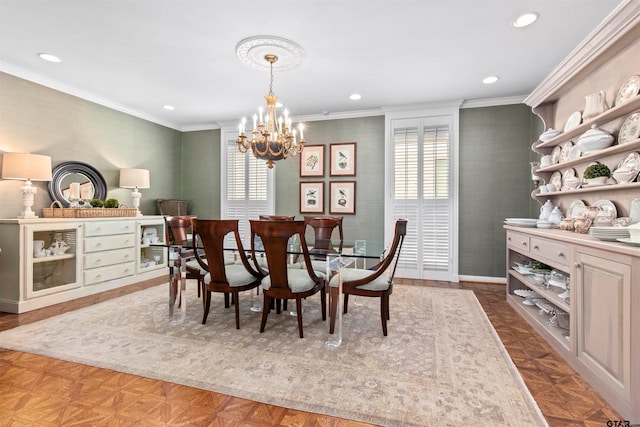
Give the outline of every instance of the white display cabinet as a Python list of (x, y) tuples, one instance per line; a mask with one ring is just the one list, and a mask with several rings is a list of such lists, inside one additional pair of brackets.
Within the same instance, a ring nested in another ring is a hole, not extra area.
[[(0, 219), (0, 312), (21, 313), (146, 280), (168, 275), (165, 246), (156, 247), (141, 244), (141, 235), (145, 229), (155, 227), (160, 242), (164, 242), (164, 219), (160, 216), (104, 218), (69, 218)], [(154, 260), (154, 256), (160, 256), (159, 262), (140, 268), (142, 260)]]
[(137, 221), (137, 238), (140, 245), (137, 254), (137, 271), (140, 272), (155, 270), (163, 268), (167, 266), (167, 255), (168, 251), (166, 247), (157, 245), (165, 245), (166, 241), (165, 222), (163, 217), (152, 219), (142, 219)]

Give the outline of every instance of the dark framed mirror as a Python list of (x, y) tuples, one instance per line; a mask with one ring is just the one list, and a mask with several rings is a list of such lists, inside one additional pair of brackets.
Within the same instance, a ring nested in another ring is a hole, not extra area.
[(52, 172), (52, 179), (49, 183), (48, 188), (50, 196), (54, 200), (58, 200), (65, 207), (69, 207), (70, 202), (69, 198), (71, 183), (80, 183), (80, 198), (89, 200), (94, 199), (98, 199), (105, 200), (107, 192), (106, 181), (99, 171), (90, 165), (82, 162), (68, 161), (70, 162), (64, 162), (55, 167)]

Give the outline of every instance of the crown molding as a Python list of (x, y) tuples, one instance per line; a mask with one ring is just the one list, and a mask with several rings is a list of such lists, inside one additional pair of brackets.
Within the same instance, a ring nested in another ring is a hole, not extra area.
[(524, 99), (525, 99), (526, 95), (519, 95), (515, 96), (494, 98), (490, 98), (473, 100), (464, 100), (459, 108), (461, 109), (480, 108), (507, 105), (522, 104)]
[(573, 79), (578, 77), (584, 71), (595, 68), (604, 63), (616, 53), (627, 45), (629, 41), (640, 37), (640, 0), (625, 0), (613, 10), (609, 16), (605, 18), (599, 26), (586, 37), (584, 41), (573, 50), (533, 91), (529, 96), (524, 99), (524, 103), (534, 108), (555, 98), (563, 87)]
[(7, 63), (0, 61), (0, 71), (32, 82), (60, 92), (80, 98), (120, 112), (142, 119), (176, 130), (181, 131), (180, 126), (175, 123), (169, 122), (154, 116), (138, 111), (104, 98), (95, 95), (58, 81)]

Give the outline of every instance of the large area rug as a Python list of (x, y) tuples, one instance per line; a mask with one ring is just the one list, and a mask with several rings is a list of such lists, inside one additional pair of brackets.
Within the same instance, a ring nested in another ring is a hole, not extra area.
[(224, 310), (221, 295), (214, 294), (211, 311), (206, 325), (201, 324), (202, 306), (191, 286), (189, 290), (186, 320), (180, 325), (167, 322), (168, 292), (167, 286), (158, 286), (0, 333), (0, 347), (37, 354), (201, 388), (266, 403), (387, 426), (515, 426), (539, 426), (547, 424), (472, 291), (397, 285), (391, 298), (391, 317), (388, 337), (382, 337), (377, 299), (359, 298), (344, 318), (343, 344), (336, 348), (327, 347), (328, 323), (321, 321), (318, 295), (304, 301), (304, 339), (298, 339), (296, 318), (271, 312), (265, 333), (259, 334), (259, 314), (250, 311), (248, 294), (241, 295), (241, 329), (236, 331), (233, 308)]

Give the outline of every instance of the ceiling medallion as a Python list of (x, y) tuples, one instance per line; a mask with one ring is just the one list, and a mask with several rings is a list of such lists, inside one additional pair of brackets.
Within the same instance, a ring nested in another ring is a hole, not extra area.
[[(263, 71), (270, 71), (272, 65), (274, 70), (289, 70), (295, 68), (302, 63), (305, 56), (305, 52), (303, 48), (295, 42), (281, 37), (273, 36), (254, 36), (241, 40), (236, 46), (236, 53), (239, 59), (245, 64), (255, 69)], [(265, 55), (275, 55), (278, 59), (277, 63), (270, 63), (265, 61)]]

